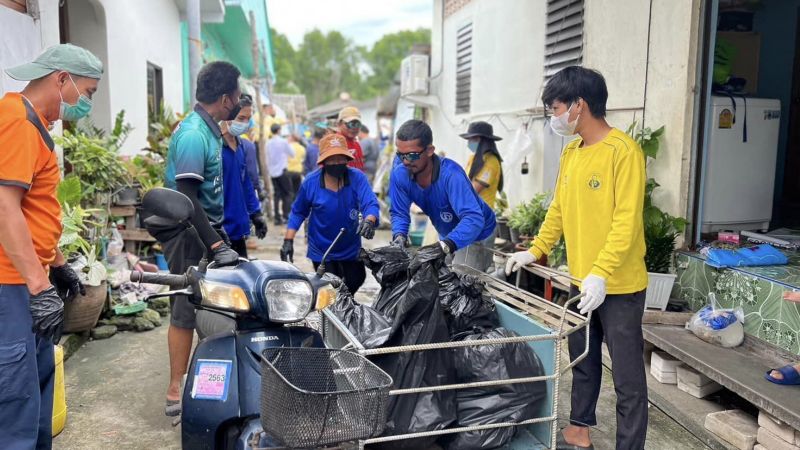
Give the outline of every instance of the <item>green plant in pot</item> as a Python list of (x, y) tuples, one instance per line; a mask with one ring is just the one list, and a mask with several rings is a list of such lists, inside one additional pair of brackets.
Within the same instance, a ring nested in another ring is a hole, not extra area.
[(518, 243), (523, 235), (530, 239), (537, 234), (545, 218), (551, 197), (549, 192), (542, 192), (534, 196), (530, 201), (521, 203), (513, 210), (509, 218), (508, 225), (511, 230), (512, 240)]
[(500, 192), (496, 198), (494, 212), (496, 217), (497, 227), (497, 237), (509, 241), (511, 240), (510, 230), (508, 224), (509, 220), (506, 216), (508, 208), (508, 200), (505, 192)]
[[(655, 205), (653, 199), (653, 193), (660, 186), (652, 177), (646, 180), (643, 216), (646, 249), (645, 262), (649, 275), (649, 281), (646, 302), (646, 306), (662, 309), (666, 308), (675, 275), (669, 273), (672, 261), (677, 239), (683, 232), (688, 222), (683, 218), (672, 216)], [(657, 158), (665, 128), (663, 126), (653, 131), (649, 128), (642, 128), (636, 129), (637, 123), (633, 122), (629, 127), (627, 131), (640, 145), (645, 155), (648, 166)]]

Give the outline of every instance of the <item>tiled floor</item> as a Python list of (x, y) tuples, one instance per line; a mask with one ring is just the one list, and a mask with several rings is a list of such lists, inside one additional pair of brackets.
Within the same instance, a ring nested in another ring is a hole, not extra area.
[(715, 269), (706, 265), (700, 255), (693, 253), (678, 253), (676, 257), (678, 277), (673, 290), (673, 297), (686, 299), (693, 310), (697, 310), (707, 304), (708, 294), (713, 291), (720, 306), (726, 308), (741, 307), (745, 315), (744, 327), (746, 333), (753, 335), (795, 354), (800, 354), (800, 311), (797, 304), (785, 301), (782, 297), (785, 291), (800, 290), (800, 256), (790, 256), (790, 264), (786, 266), (773, 266), (727, 269)]

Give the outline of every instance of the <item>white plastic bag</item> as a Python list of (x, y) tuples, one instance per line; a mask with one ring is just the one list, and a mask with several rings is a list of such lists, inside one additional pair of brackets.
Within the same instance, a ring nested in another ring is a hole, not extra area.
[(724, 309), (718, 307), (714, 293), (709, 293), (709, 304), (704, 307), (694, 314), (690, 320), (686, 323), (686, 328), (701, 339), (707, 342), (727, 348), (739, 346), (743, 341), (744, 337), (743, 326), (744, 316), (742, 308), (728, 309)]

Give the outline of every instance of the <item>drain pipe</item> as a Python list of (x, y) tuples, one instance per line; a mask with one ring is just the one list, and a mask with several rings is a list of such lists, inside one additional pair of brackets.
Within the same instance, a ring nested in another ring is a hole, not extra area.
[(188, 27), (189, 68), (190, 88), (190, 106), (196, 104), (196, 90), (197, 76), (201, 68), (202, 56), (201, 23), (201, 19), (200, 0), (187, 0), (186, 7), (186, 16)]

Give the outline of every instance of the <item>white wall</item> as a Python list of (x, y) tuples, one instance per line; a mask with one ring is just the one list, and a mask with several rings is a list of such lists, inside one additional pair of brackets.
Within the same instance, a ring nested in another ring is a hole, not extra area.
[[(546, 4), (545, 0), (474, 0), (442, 21), (442, 0), (436, 0), (434, 7), (434, 24), (432, 35), (431, 123), (436, 147), (458, 161), (464, 163), (468, 155), (465, 142), (456, 135), (465, 130), (470, 120), (486, 120), (494, 125), (495, 134), (504, 137), (498, 146), (505, 160), (506, 191), (512, 205), (531, 198), (535, 193), (553, 189), (561, 148), (569, 141), (553, 134), (539, 111), (536, 116), (519, 111), (540, 106), (544, 59), (544, 35)], [(605, 76), (609, 91), (608, 120), (612, 125), (624, 130), (634, 119), (654, 129), (666, 125), (660, 157), (648, 170), (662, 186), (656, 194), (657, 204), (672, 214), (686, 216), (692, 151), (698, 29), (700, 21), (700, 0), (653, 1), (637, 0), (585, 0), (583, 65), (600, 71)], [(472, 105), (470, 114), (455, 115), (455, 31), (471, 19), (473, 23)], [(511, 145), (514, 132), (527, 123), (527, 136), (532, 138), (532, 148), (524, 154)], [(520, 174), (521, 157), (527, 157), (531, 173), (524, 175)], [(447, 55), (442, 65), (441, 54)]]
[[(94, 46), (105, 67), (105, 75), (98, 93), (99, 98), (92, 117), (96, 124), (105, 128), (112, 127), (115, 115), (123, 108), (126, 112), (126, 120), (135, 127), (123, 148), (123, 154), (132, 154), (147, 146), (147, 63), (151, 62), (163, 70), (164, 101), (178, 113), (182, 110), (183, 85), (180, 34), (180, 14), (173, 0), (138, 0), (134, 2), (111, 0), (69, 0), (70, 11), (70, 36), (72, 41), (93, 50)], [(95, 15), (79, 15), (76, 11), (83, 13), (90, 8), (89, 1), (99, 6)], [(103, 12), (105, 24), (112, 24), (103, 31), (96, 29)], [(100, 37), (105, 35), (105, 43)]]

